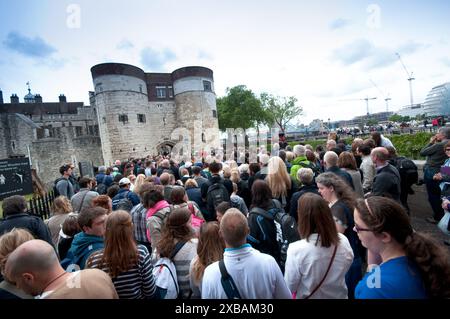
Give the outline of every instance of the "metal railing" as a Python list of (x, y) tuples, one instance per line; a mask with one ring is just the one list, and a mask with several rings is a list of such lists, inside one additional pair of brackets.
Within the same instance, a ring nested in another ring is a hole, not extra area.
[(53, 191), (49, 192), (43, 196), (38, 197), (30, 199), (28, 202), (28, 209), (27, 213), (37, 216), (44, 220), (50, 218), (50, 210), (55, 198)]

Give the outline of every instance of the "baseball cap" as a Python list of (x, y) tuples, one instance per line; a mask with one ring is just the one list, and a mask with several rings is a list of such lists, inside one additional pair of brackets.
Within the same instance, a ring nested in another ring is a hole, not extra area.
[(119, 186), (130, 184), (131, 184), (131, 181), (127, 178), (122, 178), (119, 182)]

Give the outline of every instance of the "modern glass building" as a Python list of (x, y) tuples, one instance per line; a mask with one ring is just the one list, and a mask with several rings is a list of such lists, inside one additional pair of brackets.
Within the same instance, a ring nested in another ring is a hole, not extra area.
[(424, 113), (428, 116), (442, 116), (440, 115), (446, 116), (450, 115), (450, 82), (434, 87), (428, 94), (423, 105), (423, 109)]

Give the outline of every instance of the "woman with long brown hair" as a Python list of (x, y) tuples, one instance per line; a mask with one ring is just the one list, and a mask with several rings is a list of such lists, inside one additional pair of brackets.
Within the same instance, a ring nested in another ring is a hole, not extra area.
[[(192, 259), (196, 256), (198, 240), (195, 237), (193, 228), (191, 226), (191, 213), (188, 208), (176, 208), (168, 216), (161, 232), (161, 237), (157, 244), (157, 250), (159, 253), (160, 257), (172, 258), (171, 259), (175, 266), (177, 275), (177, 282), (179, 289), (179, 294), (184, 298), (189, 298), (191, 294), (189, 278), (189, 270)], [(172, 254), (178, 242), (183, 243), (183, 245), (173, 257)]]
[(373, 267), (359, 283), (355, 291), (355, 297), (361, 299), (383, 299), (404, 298), (408, 299), (431, 298), (450, 298), (450, 257), (448, 253), (442, 246), (438, 246), (435, 241), (420, 233), (414, 231), (409, 218), (404, 208), (394, 200), (384, 197), (373, 196), (366, 199), (358, 199), (354, 213), (355, 223), (354, 229), (357, 233), (363, 245), (373, 254), (381, 256), (382, 262), (379, 266)]
[(353, 231), (354, 222), (353, 211), (355, 204), (355, 194), (347, 183), (337, 175), (329, 171), (318, 176), (316, 180), (319, 192), (328, 203), (338, 231), (346, 236), (349, 241), (354, 253), (354, 258), (353, 263), (346, 277), (346, 281), (349, 295), (349, 298), (353, 299), (355, 286), (362, 279), (362, 267), (363, 259), (365, 259), (365, 251), (360, 242), (357, 236)]
[(148, 299), (153, 298), (156, 289), (154, 277), (152, 273), (153, 268), (148, 250), (144, 245), (136, 245), (134, 239), (131, 215), (125, 211), (119, 210), (108, 216), (106, 223), (105, 242), (105, 247), (88, 258), (87, 265), (90, 268), (98, 268), (108, 273), (112, 279), (118, 295), (122, 299)]
[(204, 271), (206, 267), (216, 261), (222, 260), (225, 247), (225, 243), (219, 234), (219, 222), (208, 222), (201, 225), (199, 236), (197, 251), (197, 256), (192, 261), (190, 265), (190, 285), (192, 292), (193, 290), (192, 298), (200, 298), (201, 294), (201, 285)]
[(301, 240), (292, 243), (288, 246), (285, 273), (285, 280), (291, 292), (295, 294), (297, 299), (346, 299), (348, 295), (345, 280), (345, 275), (352, 264), (353, 256), (352, 249), (346, 237), (337, 231), (328, 203), (321, 196), (311, 193), (307, 193), (300, 197), (298, 204), (298, 228)]

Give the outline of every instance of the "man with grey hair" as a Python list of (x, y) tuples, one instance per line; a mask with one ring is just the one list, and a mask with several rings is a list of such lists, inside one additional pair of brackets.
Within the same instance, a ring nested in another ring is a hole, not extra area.
[(298, 180), (297, 174), (298, 170), (302, 168), (303, 167), (307, 168), (312, 166), (313, 165), (306, 157), (306, 150), (305, 146), (301, 145), (295, 145), (293, 150), (294, 152), (295, 157), (291, 162), (292, 165), (290, 169), (290, 175), (293, 180), (298, 183), (300, 183), (299, 178)]
[(355, 189), (354, 187), (353, 180), (350, 174), (347, 172), (341, 169), (337, 166), (338, 162), (338, 156), (335, 152), (331, 151), (327, 151), (324, 156), (324, 159), (325, 171), (333, 173), (337, 175), (345, 181), (346, 181), (348, 185), (352, 187), (353, 191)]
[[(222, 219), (220, 225), (220, 234), (224, 240), (226, 245), (223, 261), (227, 272), (231, 276), (242, 299), (292, 299), (291, 294), (285, 282), (281, 271), (276, 261), (272, 256), (262, 253), (252, 248), (246, 241), (249, 230), (247, 219), (239, 210), (232, 208), (227, 210)], [(207, 267), (204, 272), (202, 283), (202, 299), (228, 299), (221, 282), (221, 272), (219, 268), (219, 262), (215, 262)]]
[(32, 240), (24, 243), (15, 249), (8, 257), (5, 267), (5, 273), (10, 280), (14, 282), (18, 288), (33, 296), (38, 296), (39, 299), (119, 299), (111, 279), (105, 272), (97, 269), (91, 269), (72, 272), (66, 272), (61, 266), (55, 251), (52, 246), (41, 240)]
[(373, 182), (373, 188), (371, 193), (368, 193), (372, 196), (380, 196), (389, 197), (395, 200), (400, 203), (400, 196), (401, 186), (400, 184), (401, 180), (400, 175), (396, 167), (388, 163), (390, 157), (389, 153), (387, 149), (383, 147), (375, 147), (371, 152), (371, 158), (376, 168), (376, 175)]
[(446, 156), (444, 147), (450, 139), (450, 127), (444, 127), (439, 129), (438, 133), (431, 137), (429, 143), (421, 150), (420, 155), (422, 156), (426, 156), (426, 162), (424, 166), (424, 181), (428, 195), (428, 199), (433, 211), (433, 218), (428, 217), (426, 220), (432, 223), (437, 223), (444, 216), (444, 212), (441, 206), (441, 190), (439, 186), (440, 181), (435, 178), (436, 174), (440, 172), (440, 168), (448, 157)]
[(336, 148), (337, 144), (335, 140), (331, 139), (329, 140), (327, 140), (326, 145), (326, 147), (327, 151), (331, 151), (332, 149)]
[(306, 193), (310, 193), (319, 194), (317, 186), (314, 180), (314, 174), (311, 168), (301, 168), (297, 173), (297, 177), (301, 184), (302, 185), (299, 190), (292, 195), (289, 214), (298, 222), (298, 202), (301, 196)]

